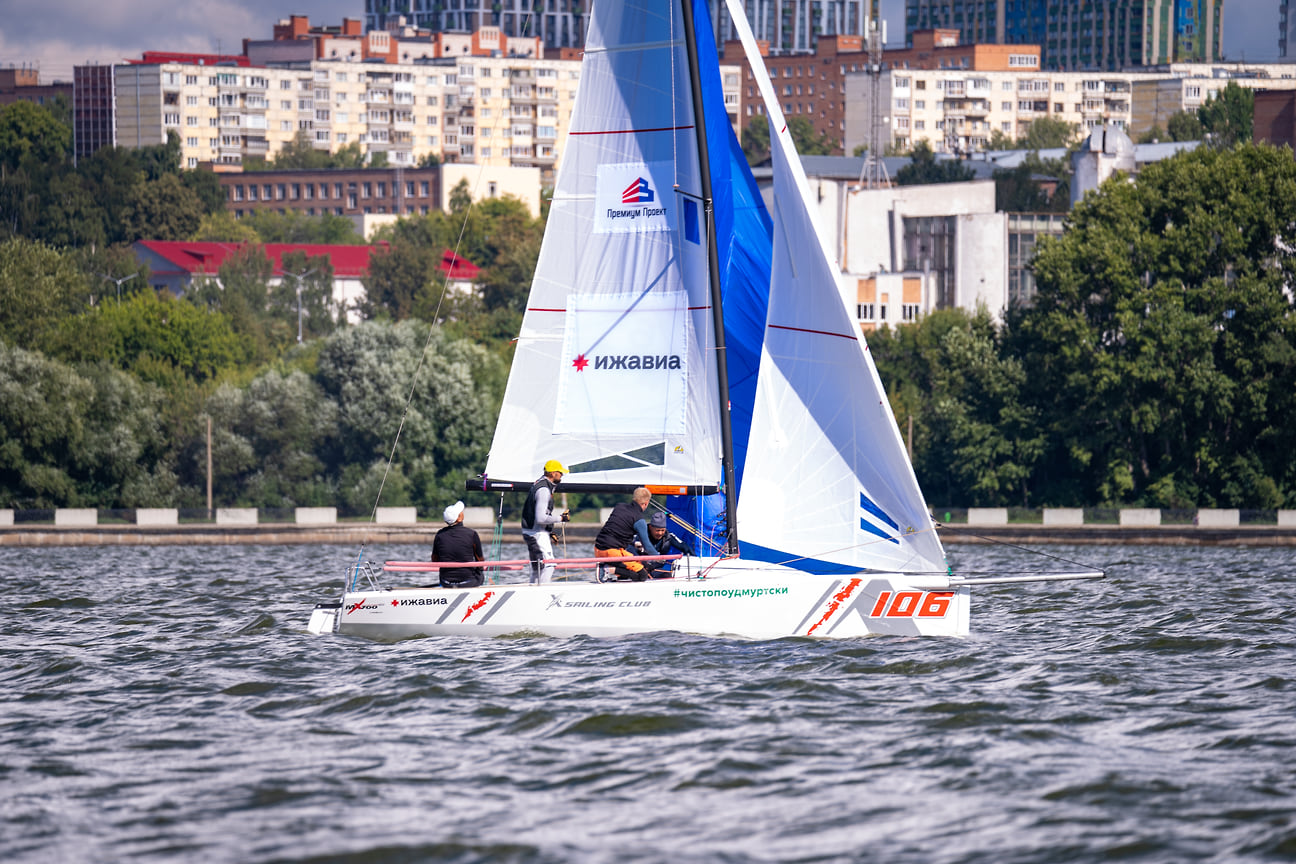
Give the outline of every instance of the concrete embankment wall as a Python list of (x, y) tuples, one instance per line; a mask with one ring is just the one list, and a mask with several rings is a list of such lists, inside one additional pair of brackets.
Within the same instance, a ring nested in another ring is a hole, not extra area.
[[(105, 525), (0, 525), (0, 546), (32, 547), (55, 546), (136, 545), (338, 544), (343, 545), (414, 543), (429, 545), (442, 523), (376, 525), (371, 523), (218, 525), (205, 523), (174, 525), (129, 524)], [(1085, 525), (1001, 524), (993, 525), (948, 525), (938, 531), (945, 544), (1004, 542), (1018, 544), (1111, 544), (1264, 546), (1296, 546), (1296, 526), (1250, 525), (1223, 528), (1188, 525)], [(580, 523), (566, 526), (566, 540), (575, 543), (591, 543), (600, 526)], [(505, 542), (522, 543), (516, 523), (505, 526)], [(490, 527), (478, 528), (484, 540), (489, 540)]]

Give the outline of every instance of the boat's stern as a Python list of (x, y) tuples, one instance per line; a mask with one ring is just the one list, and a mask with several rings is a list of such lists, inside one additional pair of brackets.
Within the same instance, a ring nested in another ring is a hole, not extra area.
[(308, 622), (308, 632), (314, 635), (318, 635), (335, 632), (337, 625), (337, 614), (341, 606), (341, 602), (317, 603)]

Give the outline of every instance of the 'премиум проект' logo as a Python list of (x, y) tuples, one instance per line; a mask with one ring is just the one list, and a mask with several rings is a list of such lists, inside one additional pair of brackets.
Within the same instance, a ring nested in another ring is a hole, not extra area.
[(611, 220), (630, 219), (637, 219), (641, 217), (660, 216), (665, 214), (665, 207), (661, 206), (649, 207), (642, 206), (656, 201), (656, 196), (648, 180), (642, 176), (637, 178), (624, 189), (621, 194), (621, 205), (641, 205), (628, 208), (607, 208), (607, 218)]
[(646, 204), (654, 201), (655, 197), (647, 178), (639, 177), (622, 191), (622, 204)]

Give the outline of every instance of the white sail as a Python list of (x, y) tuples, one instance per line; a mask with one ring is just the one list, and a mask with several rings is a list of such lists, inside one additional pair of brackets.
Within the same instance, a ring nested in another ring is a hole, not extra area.
[(486, 471), (489, 480), (528, 481), (538, 476), (546, 459), (559, 459), (569, 468), (574, 482), (661, 485), (715, 485), (720, 481), (719, 402), (714, 365), (704, 217), (700, 205), (699, 165), (683, 25), (678, 4), (632, 0), (593, 5), (576, 101), (543, 242)]
[(751, 436), (738, 510), (738, 530), (742, 557), (830, 572), (864, 569), (894, 572), (945, 572), (944, 553), (906, 453), (884, 389), (859, 328), (848, 313), (837, 286), (836, 271), (813, 218), (806, 178), (744, 16), (731, 0), (730, 8), (764, 98), (770, 123), (774, 184), (773, 196), (774, 246), (770, 299)]

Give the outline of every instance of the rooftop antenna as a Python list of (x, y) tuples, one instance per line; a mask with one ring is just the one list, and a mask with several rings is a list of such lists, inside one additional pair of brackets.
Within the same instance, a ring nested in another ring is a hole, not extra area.
[(872, 17), (865, 21), (868, 62), (867, 67), (869, 98), (868, 129), (869, 133), (868, 146), (859, 180), (859, 187), (867, 189), (889, 188), (890, 184), (883, 157), (886, 139), (884, 126), (889, 118), (883, 114), (882, 95), (883, 54), (885, 39), (885, 22), (879, 23), (878, 18)]

